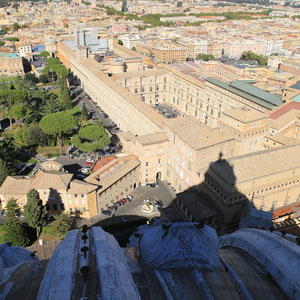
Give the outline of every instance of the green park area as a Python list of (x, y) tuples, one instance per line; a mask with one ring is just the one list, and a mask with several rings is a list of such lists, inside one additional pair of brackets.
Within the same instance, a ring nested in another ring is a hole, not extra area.
[[(89, 123), (87, 110), (85, 106), (80, 110), (71, 99), (68, 84), (69, 71), (63, 66), (57, 58), (47, 58), (47, 65), (42, 73), (42, 80), (29, 72), (24, 77), (8, 78), (11, 83), (7, 85), (7, 78), (0, 82), (0, 120), (8, 123), (0, 129), (0, 186), (8, 175), (32, 175), (32, 169), (27, 172), (25, 166), (37, 164), (36, 154), (53, 158), (66, 152), (68, 145), (73, 144), (83, 152), (90, 151), (95, 152), (110, 144), (110, 139), (105, 129), (100, 121)], [(36, 190), (31, 190), (27, 196), (27, 204), (21, 209), (13, 197), (8, 201), (5, 210), (1, 209), (1, 214), (6, 213), (6, 223), (0, 226), (0, 242), (6, 241), (18, 246), (27, 246), (35, 242), (41, 234), (44, 240), (62, 238), (72, 226), (72, 219), (68, 214), (54, 215), (54, 219), (51, 223), (47, 223), (46, 210), (42, 203)], [(59, 87), (53, 94), (53, 90), (47, 91), (43, 88), (44, 81)]]

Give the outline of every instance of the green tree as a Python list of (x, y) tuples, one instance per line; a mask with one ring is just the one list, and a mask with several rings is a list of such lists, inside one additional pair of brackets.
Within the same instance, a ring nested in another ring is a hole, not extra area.
[(13, 245), (18, 246), (25, 247), (29, 245), (29, 240), (24, 231), (24, 230), (20, 224), (18, 219), (13, 217), (14, 218), (9, 218), (9, 219), (4, 225), (4, 239), (8, 242), (9, 242)]
[(11, 115), (14, 119), (19, 121), (20, 120), (28, 117), (30, 112), (30, 111), (26, 105), (22, 103), (18, 104), (17, 104), (11, 108), (11, 112), (10, 110)]
[(22, 27), (17, 23), (15, 22), (13, 25), (13, 31), (17, 31)]
[(52, 227), (53, 232), (54, 232), (59, 235), (65, 235), (70, 230), (71, 224), (71, 219), (69, 215), (65, 214), (60, 214), (62, 215), (55, 215), (54, 217), (54, 221), (52, 222), (50, 226)]
[(24, 80), (33, 82), (34, 83), (38, 83), (38, 79), (35, 74), (31, 73), (27, 73), (26, 75), (25, 73)]
[(6, 40), (11, 42), (15, 42), (19, 41), (19, 38), (13, 37), (7, 37)]
[(68, 87), (67, 87), (65, 79), (61, 79), (58, 81), (64, 81), (60, 83), (59, 98), (60, 96), (61, 102), (62, 102), (65, 109), (70, 109), (74, 106), (73, 105), (70, 95)]
[(49, 81), (47, 75), (43, 74), (42, 73), (39, 77), (39, 81), (43, 83), (48, 83)]
[(46, 100), (44, 104), (42, 109), (43, 111), (43, 115), (46, 115), (52, 113), (58, 112), (64, 110), (63, 104), (62, 103), (57, 97), (57, 95), (50, 93), (48, 98)]
[(33, 146), (38, 145), (43, 146), (47, 145), (47, 137), (46, 135), (39, 126), (38, 124), (34, 124), (30, 127), (29, 127), (27, 135), (27, 141), (28, 145)]
[(0, 90), (0, 105), (2, 105), (5, 109), (10, 121), (10, 127), (12, 130), (12, 118), (13, 118), (10, 111), (15, 105), (19, 104), (23, 101), (26, 100), (27, 96), (26, 92), (25, 92), (21, 90)]
[(2, 26), (2, 31), (6, 34), (7, 34), (9, 30), (7, 26)]
[[(89, 126), (82, 127), (79, 131), (78, 135), (73, 136), (72, 141), (73, 144), (77, 147), (84, 152), (91, 151), (96, 152), (97, 151), (110, 144), (110, 138), (107, 133), (104, 127), (100, 125), (87, 125)], [(96, 153), (95, 153), (95, 157), (96, 157)]]
[(136, 47), (134, 45), (132, 48), (133, 51), (136, 51)]
[(49, 57), (50, 55), (48, 51), (42, 51), (39, 55), (39, 57)]
[(205, 54), (201, 54), (201, 53), (197, 55), (196, 58), (197, 59), (198, 59), (206, 61), (213, 60), (214, 58), (214, 56), (210, 54), (209, 55)]
[(8, 218), (13, 218), (16, 216), (14, 215), (20, 216), (20, 208), (18, 204), (17, 203), (16, 199), (13, 198), (9, 200), (8, 201), (6, 205), (6, 214)]
[(24, 219), (30, 227), (31, 227), (36, 229), (37, 240), (39, 237), (39, 229), (42, 225), (45, 216), (45, 212), (44, 207), (40, 198), (38, 191), (34, 189), (30, 189), (30, 190), (27, 194), (27, 203), (24, 208)]
[(10, 170), (7, 164), (4, 160), (0, 158), (0, 187), (8, 175), (10, 175)]
[(65, 111), (49, 114), (43, 117), (40, 122), (39, 125), (45, 134), (54, 135), (57, 137), (58, 141), (59, 149), (61, 155), (62, 153), (62, 141), (63, 137), (66, 133), (71, 132), (73, 128), (77, 125), (77, 119), (71, 112), (71, 110), (67, 111)]
[(84, 120), (88, 120), (88, 112), (85, 104), (84, 103), (82, 109), (81, 113), (82, 117)]
[(0, 42), (0, 46), (3, 46), (5, 43), (6, 42), (1, 40)]
[(27, 145), (27, 141), (28, 139), (27, 134), (28, 136), (28, 130), (27, 126), (25, 126), (20, 128), (14, 132), (14, 137), (16, 142), (22, 145)]
[(123, 41), (122, 40), (118, 40), (118, 44), (123, 46)]

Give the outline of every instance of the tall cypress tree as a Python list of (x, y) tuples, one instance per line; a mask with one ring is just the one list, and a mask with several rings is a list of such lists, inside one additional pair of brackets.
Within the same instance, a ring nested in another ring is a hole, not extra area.
[(14, 218), (9, 218), (9, 219), (4, 225), (4, 238), (6, 241), (11, 243), (12, 245), (25, 247), (29, 245), (29, 240), (24, 231), (24, 230), (20, 224), (18, 219), (13, 217)]
[(34, 189), (31, 189), (27, 194), (27, 203), (24, 208), (24, 218), (26, 222), (27, 222), (29, 226), (36, 229), (36, 234), (38, 239), (39, 237), (39, 229), (42, 225), (43, 220), (45, 215), (44, 208), (42, 204), (42, 200), (40, 199), (38, 191)]

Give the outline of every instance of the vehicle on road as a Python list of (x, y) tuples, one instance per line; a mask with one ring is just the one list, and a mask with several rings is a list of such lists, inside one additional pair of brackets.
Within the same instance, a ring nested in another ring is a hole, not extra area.
[(143, 204), (150, 203), (150, 200), (148, 199), (144, 199), (143, 202)]
[(161, 208), (162, 206), (162, 202), (158, 200), (159, 201), (154, 201), (153, 204), (154, 207), (157, 208)]
[(121, 202), (123, 206), (126, 202), (127, 201), (123, 198), (121, 199), (117, 202)]
[(147, 183), (146, 186), (149, 187), (153, 187), (153, 188), (158, 186), (158, 183), (156, 182), (152, 183)]
[(113, 203), (113, 206), (116, 206), (117, 208), (121, 206), (123, 204), (120, 202), (117, 202)]
[[(83, 179), (87, 177), (88, 176), (82, 173), (78, 173), (76, 176), (77, 179)], [(87, 173), (88, 173), (88, 172), (87, 171)]]
[(79, 172), (83, 174), (88, 174), (91, 169), (91, 167), (84, 167), (79, 170)]
[(94, 162), (94, 159), (88, 158), (85, 163), (85, 165), (90, 166), (92, 166)]
[(119, 208), (115, 206), (109, 206), (108, 209), (109, 210), (113, 212), (117, 210)]
[(100, 212), (103, 213), (101, 214), (108, 216), (110, 216), (112, 212), (109, 210), (104, 210)]
[(131, 195), (126, 195), (124, 198), (126, 202), (131, 202), (133, 198)]

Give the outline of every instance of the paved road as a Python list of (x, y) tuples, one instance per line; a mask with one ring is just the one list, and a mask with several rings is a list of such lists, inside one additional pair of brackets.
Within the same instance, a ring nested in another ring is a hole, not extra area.
[[(77, 104), (80, 109), (82, 109), (83, 104), (85, 104), (87, 108), (92, 110), (95, 112), (95, 116), (100, 120), (101, 120), (106, 128), (110, 130), (112, 128), (113, 122), (109, 117), (105, 118), (103, 112), (102, 114), (93, 102), (88, 100), (83, 96), (87, 94), (84, 92), (83, 92), (75, 98), (75, 101), (77, 101), (81, 100), (82, 101), (77, 103), (79, 104)], [(109, 131), (112, 133), (116, 133), (113, 129), (113, 132)]]
[(155, 210), (152, 214), (147, 214), (143, 213), (141, 209), (143, 204), (142, 201), (145, 199), (149, 199), (152, 203), (156, 200), (160, 200), (164, 204), (163, 207), (167, 207), (171, 205), (176, 196), (174, 192), (171, 188), (166, 182), (162, 181), (156, 188), (152, 188), (144, 186), (140, 186), (129, 194), (133, 196), (133, 202), (127, 203), (123, 206), (119, 207), (117, 211), (110, 216), (105, 216), (101, 214), (96, 216), (92, 218), (86, 222), (89, 226), (103, 220), (108, 219), (112, 217), (116, 217), (120, 216), (120, 220), (114, 218), (117, 222), (121, 222), (121, 216), (140, 216), (148, 218), (157, 217), (161, 216), (161, 212), (159, 210)]

